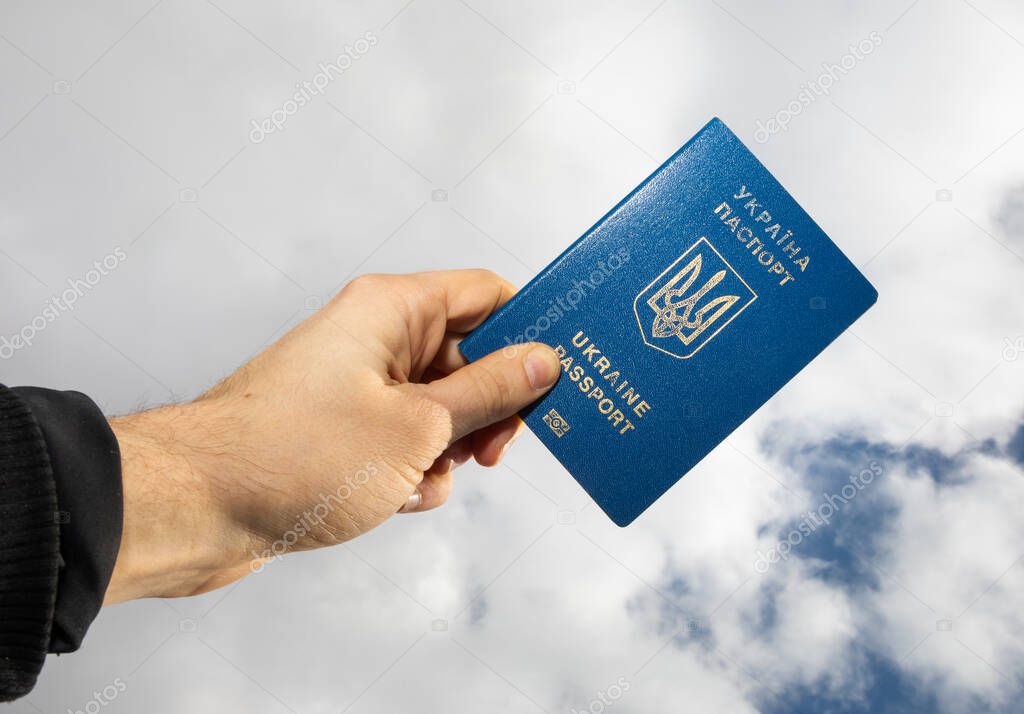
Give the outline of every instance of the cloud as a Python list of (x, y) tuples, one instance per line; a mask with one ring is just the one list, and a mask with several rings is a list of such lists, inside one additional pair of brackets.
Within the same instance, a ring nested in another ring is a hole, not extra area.
[[(1018, 46), (965, 5), (946, 13), (921, 2), (885, 34), (884, 44), (794, 124), (755, 150), (879, 288), (881, 301), (630, 528), (613, 527), (530, 434), (510, 452), (507, 469), (461, 469), (452, 502), (439, 512), (397, 520), (342, 549), (287, 557), (232, 589), (185, 601), (137, 603), (104, 611), (81, 653), (49, 663), (32, 701), (47, 711), (83, 705), (95, 690), (120, 675), (129, 689), (104, 711), (171, 712), (229, 702), (253, 711), (593, 711), (1006, 711), (1021, 683), (1024, 574), (1024, 359), (1003, 354), (1024, 333), (1023, 262), (1024, 210), (1018, 141), (1009, 141), (1024, 101), (1010, 91), (1022, 68)], [(587, 3), (531, 4), (515, 15), (498, 2), (419, 2), (400, 14), (403, 3), (360, 3), (284, 12), (273, 5), (217, 3), (271, 47), (306, 70), (370, 28), (381, 28), (381, 44), (333, 87), (329, 96), (359, 127), (322, 102), (309, 106), (286, 131), (250, 148), (199, 191), (199, 204), (314, 293), (326, 294), (351, 270), (408, 271), (459, 264), (523, 272), (558, 252), (651, 168), (715, 113), (745, 137), (851, 42), (890, 25), (901, 12), (885, 3), (781, 13), (731, 1), (694, 8), (668, 4), (638, 27), (657, 2), (592, 12)], [(104, 255), (108, 242), (132, 239), (179, 194), (139, 151), (204, 180), (246, 142), (247, 117), (293, 93), (291, 68), (207, 2), (181, 7), (163, 4), (70, 95), (124, 131), (135, 150), (57, 96), (0, 144), (1, 181), (19, 205), (0, 212), (0, 245), (48, 279), (77, 274), (80, 262)], [(131, 333), (123, 315), (146, 316), (146, 342), (121, 348), (183, 393), (196, 393), (271, 337), (305, 296), (264, 276), (274, 271), (187, 205), (177, 205), (138, 243), (139, 257), (97, 292), (88, 320), (101, 335)], [(145, 375), (71, 321), (57, 326), (31, 354), (5, 365), (4, 380), (85, 389), (115, 412), (165, 397)], [(51, 86), (24, 57), (0, 42), (5, 103), (25, 109), (0, 121), (0, 135)], [(72, 77), (146, 10), (119, 9), (99, 34), (80, 28), (51, 59)], [(755, 563), (873, 462), (882, 472), (764, 573)], [(0, 272), (12, 287), (0, 332), (16, 330), (49, 293), (1, 255)], [(30, 53), (50, 39), (52, 17), (17, 11), (3, 32)], [(184, 124), (123, 91), (123, 78), (190, 116)], [(558, 96), (556, 79), (531, 53), (574, 73), (575, 94)], [(166, 29), (198, 24), (205, 34), (181, 43)], [(183, 335), (217, 335), (215, 350), (198, 340), (181, 353)], [(1021, 13), (1005, 8), (993, 21), (1017, 28)], [(189, 58), (202, 71), (183, 83), (177, 67)], [(608, 705), (601, 700), (622, 677), (630, 687)], [(53, 174), (75, 181), (27, 183), (23, 177)], [(223, 327), (229, 315), (244, 315), (243, 329)], [(428, 201), (437, 186), (449, 190), (447, 202)], [(203, 123), (211, 96), (222, 111)], [(942, 187), (952, 187), (952, 202), (934, 200)], [(142, 309), (167, 304), (171, 294), (175, 313)], [(161, 38), (158, 52), (139, 40)]]

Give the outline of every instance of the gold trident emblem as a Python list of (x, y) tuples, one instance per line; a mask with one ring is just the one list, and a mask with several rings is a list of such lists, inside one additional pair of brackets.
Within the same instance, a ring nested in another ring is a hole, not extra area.
[[(702, 255), (698, 254), (680, 271), (647, 301), (656, 312), (651, 329), (652, 336), (658, 338), (677, 337), (688, 344), (736, 303), (740, 297), (735, 295), (723, 295), (715, 298), (699, 308), (697, 306), (704, 297), (727, 276), (726, 270), (719, 270), (701, 287), (688, 297), (684, 298), (699, 276), (703, 264)], [(682, 285), (675, 287), (682, 280)]]
[(690, 359), (757, 299), (757, 295), (705, 236), (695, 242), (635, 296), (632, 307), (642, 339), (647, 346), (678, 359)]

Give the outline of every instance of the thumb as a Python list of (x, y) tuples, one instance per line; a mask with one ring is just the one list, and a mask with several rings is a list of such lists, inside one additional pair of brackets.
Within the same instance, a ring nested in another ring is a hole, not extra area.
[(453, 422), (453, 441), (512, 415), (539, 398), (557, 381), (560, 371), (559, 359), (553, 349), (540, 343), (527, 343), (503, 348), (463, 367), (443, 378), (424, 385), (429, 396), (448, 410)]

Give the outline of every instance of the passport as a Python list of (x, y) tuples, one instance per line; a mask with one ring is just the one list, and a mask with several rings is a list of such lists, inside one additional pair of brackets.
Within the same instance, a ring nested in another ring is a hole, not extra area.
[(551, 345), (561, 358), (562, 372), (555, 388), (520, 414), (527, 425), (612, 520), (621, 527), (630, 524), (877, 301), (877, 291), (733, 132), (716, 117), (462, 342), (459, 349), (471, 361), (512, 344), (537, 341)]

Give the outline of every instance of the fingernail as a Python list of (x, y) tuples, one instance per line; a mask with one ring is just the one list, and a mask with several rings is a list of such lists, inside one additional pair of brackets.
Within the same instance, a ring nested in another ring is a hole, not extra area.
[(415, 511), (422, 503), (422, 494), (418, 490), (409, 496), (406, 503), (399, 511), (401, 513), (406, 513)]
[(551, 349), (538, 347), (530, 351), (525, 357), (524, 365), (530, 385), (536, 390), (540, 390), (548, 388), (556, 381), (560, 368), (557, 356)]

